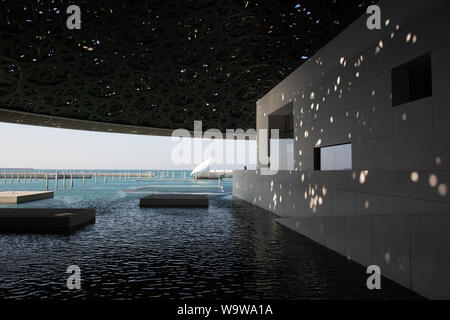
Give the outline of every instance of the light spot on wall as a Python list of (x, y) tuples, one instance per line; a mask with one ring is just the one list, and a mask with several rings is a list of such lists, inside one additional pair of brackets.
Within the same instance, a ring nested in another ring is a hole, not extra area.
[(319, 140), (317, 141), (315, 146), (318, 147), (320, 147), (322, 143), (322, 140), (321, 139), (317, 139)]
[(405, 113), (403, 113), (401, 117), (402, 121), (406, 121), (407, 119), (407, 114)]
[(365, 200), (364, 207), (365, 205), (365, 209), (369, 209), (370, 204), (368, 200)]
[(410, 178), (412, 182), (417, 183), (419, 180), (419, 173), (416, 171), (412, 171), (414, 172), (411, 172)]
[(406, 37), (406, 42), (409, 42), (411, 40), (412, 36), (411, 32), (410, 34), (409, 32)]
[(448, 189), (447, 184), (443, 183), (438, 186), (438, 193), (442, 196), (446, 196), (448, 192)]
[(436, 165), (441, 165), (442, 161), (440, 157), (436, 157), (435, 161)]
[(391, 260), (391, 255), (389, 251), (385, 253), (385, 257), (383, 258), (385, 258), (385, 262), (388, 264), (390, 264)]
[(434, 188), (435, 187), (438, 185), (438, 178), (435, 174), (431, 174), (429, 177), (429, 185)]
[(364, 170), (360, 172), (359, 180), (360, 184), (364, 184), (366, 182), (366, 178), (367, 178), (369, 172), (367, 171), (369, 170)]

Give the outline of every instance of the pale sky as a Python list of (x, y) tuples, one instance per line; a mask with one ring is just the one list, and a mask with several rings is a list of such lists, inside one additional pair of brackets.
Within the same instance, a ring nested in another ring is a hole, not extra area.
[[(0, 168), (68, 169), (114, 169), (145, 170), (172, 169), (176, 170), (191, 169), (195, 167), (199, 160), (208, 158), (211, 153), (207, 153), (207, 149), (217, 155), (218, 161), (224, 164), (213, 164), (210, 169), (242, 169), (246, 163), (249, 169), (254, 168), (256, 160), (256, 141), (228, 141), (218, 140), (214, 142), (203, 140), (203, 146), (195, 143), (197, 152), (194, 152), (194, 139), (183, 139), (183, 145), (169, 137), (134, 135), (73, 130), (12, 124), (0, 122)], [(187, 154), (183, 163), (178, 164), (180, 156), (174, 157), (174, 150), (181, 150), (178, 155)], [(217, 150), (224, 150), (222, 156)], [(247, 158), (238, 160), (238, 156), (243, 157)], [(200, 153), (205, 155), (199, 158)], [(191, 150), (190, 155), (186, 150)], [(228, 162), (225, 161), (228, 154)]]

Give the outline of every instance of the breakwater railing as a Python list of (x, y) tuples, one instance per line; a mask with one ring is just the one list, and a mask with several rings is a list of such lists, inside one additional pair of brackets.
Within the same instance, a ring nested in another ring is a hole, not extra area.
[(61, 179), (64, 187), (65, 188), (68, 181), (72, 188), (75, 180), (82, 180), (83, 185), (85, 185), (86, 180), (94, 180), (95, 185), (100, 182), (106, 183), (111, 182), (116, 182), (129, 181), (133, 179), (137, 181), (159, 181), (165, 183), (173, 181), (186, 181), (190, 178), (185, 171), (127, 171), (89, 171), (83, 172), (77, 171), (57, 170), (53, 171), (25, 170), (20, 171), (10, 170), (0, 170), (0, 182), (9, 183), (17, 183), (30, 182), (40, 180), (45, 180), (47, 190), (51, 179), (53, 181), (57, 189)]
[(47, 179), (47, 178), (51, 180), (68, 178), (72, 177), (74, 179), (91, 179), (93, 175), (89, 173), (76, 173), (66, 172), (68, 173), (62, 172), (36, 172), (32, 171), (28, 172), (21, 172), (5, 171), (0, 173), (0, 179), (15, 179), (28, 180)]
[(58, 189), (60, 182), (65, 189), (68, 183), (71, 189), (74, 185), (74, 180), (81, 180), (84, 186), (87, 180), (94, 180), (95, 185), (102, 181), (105, 184), (111, 182), (118, 182), (134, 180), (138, 182), (153, 181), (157, 181), (161, 183), (180, 182), (192, 181), (197, 182), (198, 180), (214, 178), (218, 180), (218, 185), (220, 187), (222, 175), (210, 176), (206, 177), (189, 176), (186, 171), (128, 171), (88, 171), (84, 172), (76, 171), (76, 172), (64, 170), (47, 171), (31, 170), (27, 171), (3, 170), (0, 169), (0, 182), (9, 183), (13, 184), (31, 182), (44, 179), (47, 191), (49, 188), (49, 181), (54, 181), (54, 187)]

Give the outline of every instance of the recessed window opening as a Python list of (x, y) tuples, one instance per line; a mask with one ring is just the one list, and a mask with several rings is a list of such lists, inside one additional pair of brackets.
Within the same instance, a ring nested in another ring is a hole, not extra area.
[(396, 106), (428, 97), (432, 95), (432, 82), (431, 59), (430, 53), (428, 53), (400, 66), (392, 70), (391, 74), (392, 84), (392, 105)]
[[(289, 103), (269, 115), (269, 147), (270, 169), (279, 170), (294, 170), (294, 134), (293, 111), (293, 104)], [(271, 129), (279, 129), (279, 135), (278, 140), (276, 137), (272, 137)]]
[(331, 146), (316, 148), (314, 150), (314, 170), (326, 171), (341, 170), (352, 170), (352, 144), (341, 144)]

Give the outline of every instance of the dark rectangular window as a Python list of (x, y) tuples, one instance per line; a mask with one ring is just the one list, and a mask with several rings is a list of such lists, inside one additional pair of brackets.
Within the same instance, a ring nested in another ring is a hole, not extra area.
[(432, 95), (432, 82), (431, 59), (430, 53), (428, 53), (400, 66), (392, 70), (391, 74), (392, 86), (392, 105), (396, 106), (428, 97)]
[(314, 151), (314, 170), (318, 171), (321, 170), (321, 165), (320, 167), (321, 161), (321, 154), (320, 149), (322, 148), (315, 148)]
[(274, 112), (269, 115), (269, 129), (279, 129), (279, 139), (293, 139), (294, 134), (293, 115), (293, 107), (292, 103), (287, 105)]

